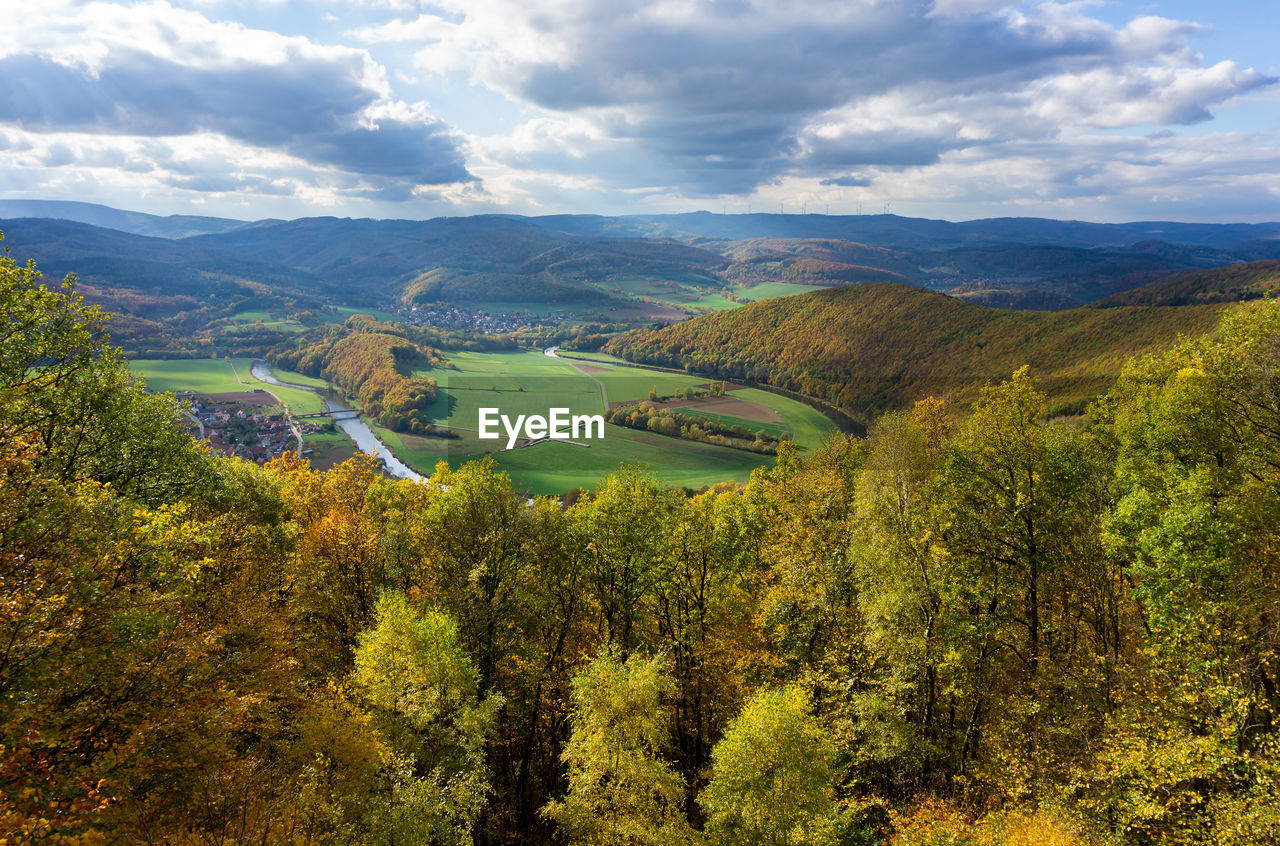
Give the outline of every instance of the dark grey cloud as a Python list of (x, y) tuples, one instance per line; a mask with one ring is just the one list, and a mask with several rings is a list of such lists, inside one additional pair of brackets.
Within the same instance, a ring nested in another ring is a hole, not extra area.
[(165, 137), (210, 132), (259, 147), (281, 150), (310, 162), (357, 174), (402, 180), (411, 185), (437, 185), (471, 180), (457, 138), (447, 125), (435, 118), (379, 118), (370, 126), (364, 114), (382, 95), (363, 82), (364, 62), (357, 54), (322, 56), (293, 55), (284, 63), (268, 65), (242, 63), (209, 67), (188, 66), (154, 54), (116, 49), (96, 73), (34, 54), (17, 54), (0, 59), (0, 122), (41, 133), (69, 131), (113, 135)]
[(804, 163), (808, 171), (823, 172), (855, 166), (907, 167), (928, 165), (937, 162), (944, 151), (972, 145), (956, 138), (953, 130), (948, 128), (936, 133), (913, 132), (893, 128), (842, 133), (831, 138), (811, 137)]
[(826, 186), (851, 187), (865, 187), (869, 186), (873, 183), (873, 179), (867, 176), (845, 175), (846, 176), (830, 177), (821, 180), (819, 185)]
[[(1211, 117), (1210, 107), (1274, 81), (1255, 71), (1231, 67), (1205, 68), (1188, 46), (1197, 26), (1147, 17), (1119, 29), (1090, 17), (1085, 4), (1014, 4), (985, 13), (923, 0), (877, 3), (842, 0), (664, 3), (647, 0), (575, 0), (531, 6), (521, 0), (442, 0), (459, 21), (451, 35), (419, 51), (423, 67), (467, 67), (476, 79), (521, 101), (554, 113), (588, 116), (613, 141), (626, 142), (666, 163), (670, 187), (687, 194), (746, 192), (789, 175), (834, 180), (856, 167), (919, 167), (936, 163), (946, 152), (1021, 137), (1052, 137), (1069, 128), (1193, 123)], [(626, 170), (609, 174), (619, 184), (630, 180)]]

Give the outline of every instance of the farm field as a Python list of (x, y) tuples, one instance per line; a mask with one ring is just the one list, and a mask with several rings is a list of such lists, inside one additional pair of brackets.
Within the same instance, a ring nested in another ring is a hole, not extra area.
[(742, 388), (730, 392), (734, 396), (771, 410), (783, 417), (792, 433), (792, 441), (804, 448), (815, 449), (825, 441), (837, 428), (827, 417), (817, 410), (796, 400), (761, 389), (751, 388)]
[(589, 352), (582, 352), (562, 349), (557, 352), (558, 358), (587, 363), (605, 363), (630, 364), (627, 360), (611, 354), (599, 351)]
[(728, 480), (745, 482), (755, 468), (773, 465), (773, 457), (613, 426), (605, 426), (605, 439), (592, 441), (589, 449), (566, 443), (544, 442), (526, 448), (493, 453), (493, 457), (499, 466), (510, 474), (516, 484), (532, 493), (557, 493), (574, 488), (591, 489), (606, 475), (616, 470), (620, 464), (637, 464), (646, 466), (668, 485), (697, 489)]
[[(763, 282), (752, 286), (733, 285), (726, 290), (741, 299), (750, 302), (771, 298), (803, 293), (819, 290), (828, 286), (822, 286), (776, 282)], [(745, 303), (732, 301), (721, 293), (709, 293), (699, 299), (683, 302), (681, 305), (713, 311), (724, 311), (739, 307)]]
[(576, 413), (602, 413), (603, 405), (600, 387), (572, 364), (549, 357), (537, 351), (522, 351), (495, 353), (456, 352), (445, 351), (452, 367), (417, 370), (414, 374), (435, 378), (440, 388), (439, 399), (427, 410), (433, 421), (466, 430), (476, 430), (480, 407), (499, 407), (504, 414), (545, 414), (550, 407), (565, 407)]
[(473, 433), (463, 432), (461, 440), (414, 436), (373, 427), (376, 434), (396, 455), (420, 473), (430, 474), (438, 461), (444, 460), (452, 467), (490, 455), (501, 469), (510, 474), (517, 488), (536, 495), (558, 494), (575, 488), (590, 489), (622, 464), (643, 464), (669, 485), (697, 489), (727, 480), (745, 482), (755, 468), (772, 465), (772, 457), (608, 425), (603, 439), (589, 441), (590, 447), (548, 441), (504, 451), (499, 441), (480, 441)]
[(834, 286), (825, 286), (776, 282), (763, 282), (749, 287), (739, 286), (734, 286), (732, 292), (743, 299), (753, 301), (823, 290)]
[[(503, 450), (504, 441), (480, 440), (476, 431), (480, 407), (498, 407), (504, 415), (546, 414), (550, 407), (565, 407), (573, 413), (602, 413), (605, 393), (610, 404), (647, 400), (652, 390), (669, 397), (688, 388), (706, 388), (706, 378), (630, 367), (613, 367), (602, 361), (554, 359), (538, 351), (491, 353), (445, 351), (451, 367), (424, 369), (415, 373), (437, 379), (441, 396), (428, 411), (434, 423), (451, 428), (459, 438), (425, 437), (376, 429), (378, 436), (403, 460), (421, 473), (430, 473), (436, 462), (443, 459), (454, 466), (487, 454), (512, 475), (514, 482), (533, 493), (558, 493), (575, 487), (590, 488), (621, 463), (644, 463), (668, 484), (698, 488), (726, 480), (745, 481), (754, 468), (771, 464), (773, 457), (608, 425), (604, 439), (588, 441), (589, 446), (549, 442)], [(725, 397), (672, 401), (681, 411), (778, 435), (788, 431), (801, 449), (814, 450), (836, 428), (825, 417), (801, 403), (762, 391), (738, 388)]]
[[(506, 440), (479, 439), (477, 429), (480, 408), (492, 407), (507, 415), (546, 415), (551, 407), (564, 407), (574, 414), (603, 414), (606, 394), (610, 404), (647, 400), (652, 389), (669, 398), (689, 388), (707, 388), (706, 379), (689, 375), (610, 365), (602, 359), (595, 362), (551, 358), (537, 350), (493, 353), (445, 351), (451, 366), (425, 369), (415, 373), (437, 379), (441, 394), (428, 413), (434, 423), (449, 428), (457, 437), (445, 438), (392, 432), (370, 423), (376, 435), (404, 462), (427, 475), (441, 459), (454, 466), (488, 455), (523, 489), (535, 494), (557, 494), (573, 488), (590, 488), (624, 462), (646, 465), (669, 485), (698, 488), (728, 480), (744, 482), (755, 468), (772, 464), (773, 457), (621, 427), (606, 426), (604, 438), (587, 441), (588, 446), (547, 441), (504, 451)], [(814, 450), (835, 427), (817, 411), (785, 397), (734, 386), (725, 397), (669, 401), (682, 412), (779, 436), (787, 432), (802, 449)], [(191, 391), (203, 394), (234, 393), (263, 388), (300, 413), (322, 410), (324, 401), (312, 391), (263, 384), (251, 376), (249, 358), (231, 360), (135, 361), (130, 367), (145, 376), (152, 391)], [(350, 456), (350, 445), (341, 434), (307, 435), (318, 468)], [(323, 380), (273, 368), (273, 373), (283, 381), (323, 388)]]
[[(234, 393), (251, 389), (249, 371), (251, 359), (233, 359), (231, 364), (223, 359), (158, 360), (134, 360), (129, 363), (130, 371), (146, 378), (147, 388), (154, 392), (178, 392), (187, 390), (203, 394)], [(237, 378), (236, 372), (242, 372), (241, 378)]]
[(244, 312), (228, 318), (229, 322), (217, 328), (224, 334), (241, 334), (261, 330), (270, 330), (291, 333), (300, 333), (307, 330), (307, 326), (294, 320), (280, 317), (274, 317), (266, 312)]
[[(153, 392), (177, 392), (189, 390), (199, 394), (210, 395), (233, 393), (262, 389), (275, 396), (295, 413), (307, 413), (325, 410), (323, 400), (312, 391), (269, 385), (254, 378), (251, 374), (252, 358), (234, 358), (229, 361), (222, 359), (159, 360), (153, 359), (140, 359), (129, 362), (130, 370), (146, 378), (147, 388)], [(323, 381), (284, 371), (274, 371), (281, 380), (323, 386)]]

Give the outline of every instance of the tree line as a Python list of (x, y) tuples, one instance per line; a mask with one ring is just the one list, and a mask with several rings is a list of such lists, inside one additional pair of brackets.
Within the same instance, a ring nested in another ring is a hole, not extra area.
[(1026, 368), (983, 390), (969, 410), (928, 398), (879, 420), (866, 439), (837, 436), (809, 457), (784, 446), (774, 467), (687, 497), (638, 467), (623, 468), (571, 505), (521, 495), (490, 462), (439, 468), (426, 484), (387, 480), (364, 455), (321, 474), (293, 457), (261, 467), (217, 456), (182, 433), (174, 400), (148, 394), (105, 340), (103, 315), (5, 257), (0, 266), (0, 547), (0, 837), (70, 843), (577, 843), (590, 844), (1263, 843), (1280, 837), (1280, 764), (1275, 714), (1280, 656), (1280, 305), (1266, 300), (1225, 313), (1216, 332), (1134, 360), (1083, 420), (1046, 420), (1046, 397)]
[(608, 423), (679, 438), (767, 454), (776, 455), (781, 441), (762, 430), (753, 432), (745, 426), (725, 422), (712, 417), (682, 413), (681, 409), (661, 408), (650, 401), (618, 405), (606, 413), (605, 418)]

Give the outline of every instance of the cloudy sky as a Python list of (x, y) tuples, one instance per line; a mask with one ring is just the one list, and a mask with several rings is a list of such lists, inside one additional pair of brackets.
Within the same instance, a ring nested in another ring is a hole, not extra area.
[(0, 196), (91, 201), (150, 212), (211, 214), (243, 218), (333, 215), (418, 218), (495, 211), (518, 213), (728, 211), (882, 212), (953, 219), (1014, 215), (1085, 219), (1280, 220), (1280, 72), (1274, 57), (1275, 0), (1095, 0), (1022, 3), (982, 0), (393, 0), (98, 2), (41, 0), (8, 7), (0, 25)]

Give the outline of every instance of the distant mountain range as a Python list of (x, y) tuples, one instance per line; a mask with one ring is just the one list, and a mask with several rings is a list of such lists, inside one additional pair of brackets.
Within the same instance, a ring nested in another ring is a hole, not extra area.
[(35, 258), (48, 275), (79, 274), (86, 297), (119, 313), (136, 333), (188, 333), (248, 309), (287, 313), (335, 307), (393, 309), (444, 303), (467, 308), (528, 309), (584, 322), (666, 322), (796, 290), (892, 282), (929, 289), (977, 304), (1009, 309), (1064, 309), (1115, 297), (1174, 276), (1248, 263), (1280, 260), (1280, 224), (1193, 224), (1162, 222), (1104, 224), (1007, 217), (958, 223), (883, 215), (847, 216), (751, 214), (477, 216), (416, 221), (333, 218), (249, 221), (181, 215), (162, 217), (89, 204), (33, 200), (0, 200), (0, 226), (15, 257)]
[(159, 216), (145, 213), (119, 210), (106, 206), (82, 202), (20, 199), (0, 199), (0, 218), (43, 218), (73, 221), (139, 235), (167, 238), (182, 238), (194, 235), (222, 232), (245, 225), (245, 221), (213, 217), (182, 215)]
[(1280, 223), (1242, 224), (1204, 224), (1155, 221), (1111, 224), (1032, 218), (997, 218), (959, 222), (902, 217), (897, 215), (745, 214), (728, 215), (698, 212), (666, 215), (633, 215), (613, 217), (590, 215), (562, 215), (528, 218), (540, 225), (576, 234), (640, 237), (704, 238), (738, 240), (757, 238), (831, 238), (887, 246), (937, 249), (977, 243), (1049, 244), (1079, 247), (1123, 246), (1151, 239), (1181, 244), (1223, 246), (1247, 241), (1280, 239)]
[[(966, 244), (993, 242), (1084, 247), (1121, 246), (1152, 240), (1188, 245), (1221, 246), (1280, 238), (1280, 222), (1253, 224), (1209, 224), (1156, 221), (1124, 223), (1097, 223), (1036, 218), (996, 218), (959, 222), (902, 217), (897, 215), (743, 214), (714, 214), (706, 211), (680, 214), (607, 216), (593, 215), (504, 216), (568, 234), (616, 237), (741, 240), (760, 238), (829, 238), (887, 246), (939, 249)], [(270, 220), (252, 221), (188, 215), (159, 216), (82, 202), (0, 198), (0, 218), (39, 217), (74, 221), (142, 235), (175, 238), (222, 232), (250, 225), (263, 226), (282, 222)], [(364, 221), (369, 223), (402, 224), (419, 221)]]

